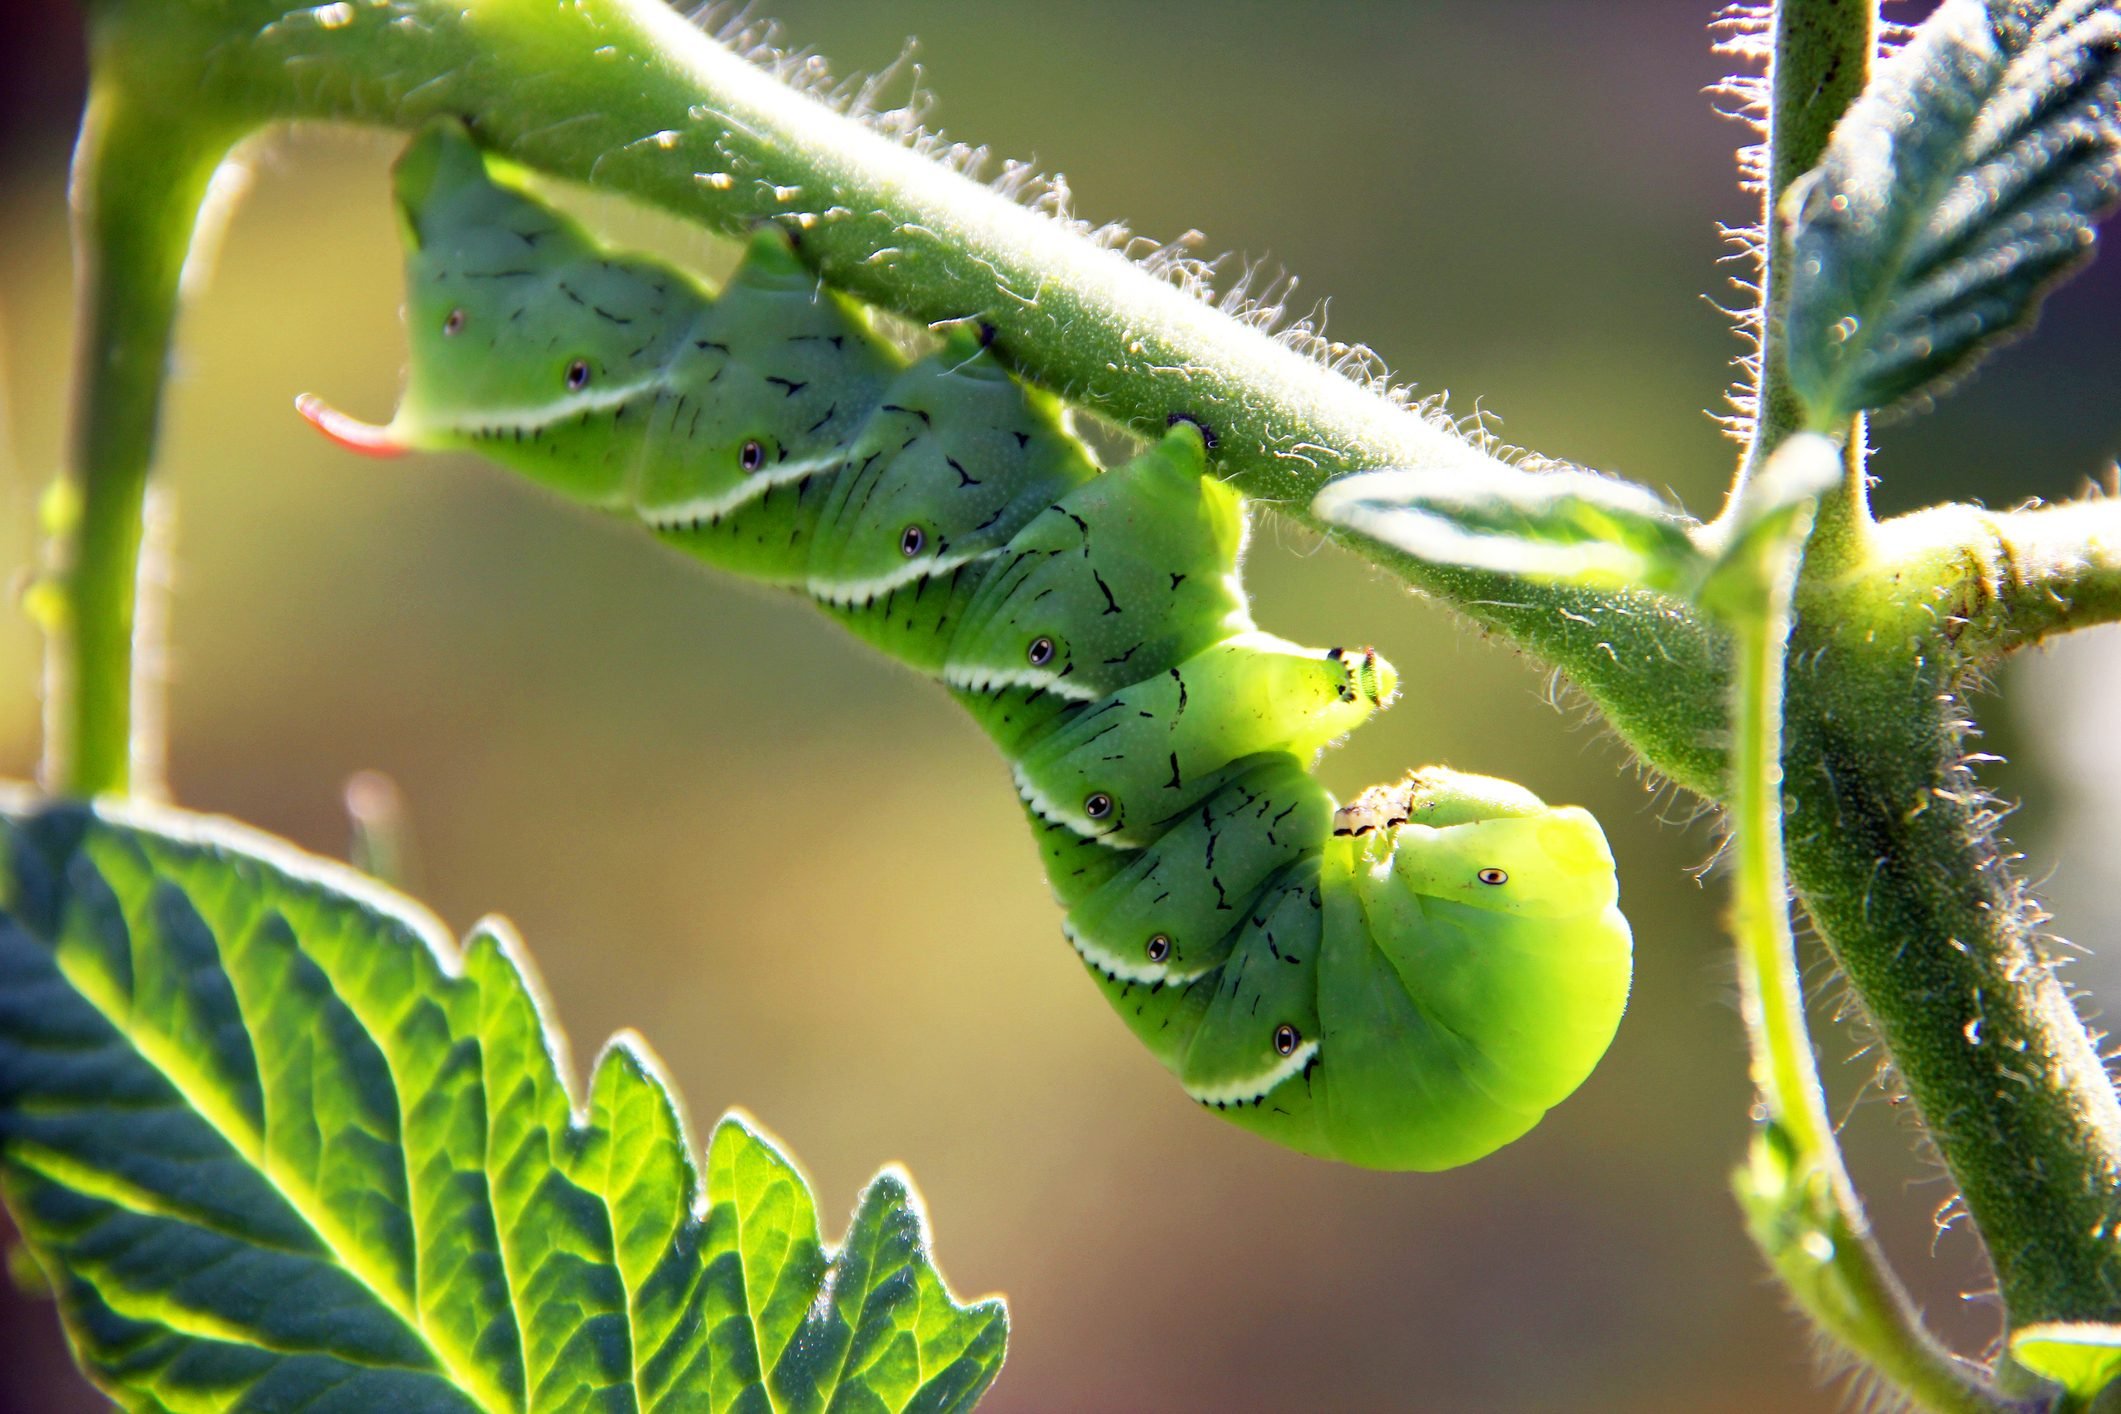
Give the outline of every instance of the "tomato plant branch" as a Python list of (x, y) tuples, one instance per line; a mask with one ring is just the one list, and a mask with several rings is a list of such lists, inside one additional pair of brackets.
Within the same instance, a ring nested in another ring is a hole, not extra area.
[[(2009, 618), (1995, 589), (2011, 578), (1986, 512), (1954, 506), (1874, 527), (1864, 497), (1862, 417), (1830, 427), (1844, 448), (1839, 489), (1823, 497), (1796, 591), (1785, 694), (1789, 869), (1801, 900), (1878, 1032), (1989, 1250), (2010, 1330), (2038, 1320), (2104, 1320), (2121, 1307), (2121, 1247), (2113, 1238), (2121, 1173), (2121, 1103), (2041, 944), (2039, 913), (1996, 836), (2001, 814), (1973, 777), (1966, 741), (1973, 728), (1964, 702), (1996, 637), (1977, 630)], [(1778, 52), (1770, 118), (1770, 272), (1764, 296), (1761, 417), (1739, 486), (1783, 436), (1807, 420), (1787, 382), (1787, 246), (1774, 225), (1789, 185), (1818, 161), (1835, 122), (1862, 86), (1876, 32), (1875, 5), (1837, 0), (1785, 0), (1775, 8)], [(2096, 558), (2082, 545), (2050, 548), (2051, 559)]]
[(2031, 1320), (2100, 1319), (2121, 1305), (2121, 1252), (2114, 1239), (2117, 1184), (2121, 1184), (2121, 1111), (2094, 1045), (2042, 949), (2041, 917), (1996, 838), (2001, 813), (1972, 777), (1964, 696), (1979, 667), (1951, 644), (1950, 618), (1927, 587), (1904, 598), (1891, 565), (1835, 585), (1803, 585), (1789, 656), (1785, 733), (1790, 867), (1802, 901), (1868, 1014), (1983, 1236), (2012, 1328)]

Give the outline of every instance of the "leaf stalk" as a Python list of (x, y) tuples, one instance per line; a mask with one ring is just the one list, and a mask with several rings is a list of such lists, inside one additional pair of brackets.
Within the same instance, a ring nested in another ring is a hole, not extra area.
[[(1735, 643), (1731, 714), (1734, 736), (1728, 821), (1735, 867), (1731, 928), (1761, 1120), (1747, 1161), (1733, 1177), (1750, 1233), (1792, 1297), (1823, 1330), (1928, 1409), (1959, 1414), (2017, 1408), (1931, 1335), (1875, 1242), (1858, 1194), (1843, 1164), (1807, 1029), (1799, 964), (1790, 924), (1783, 841), (1782, 701), (1791, 601), (1799, 554), (1814, 518), (1807, 505), (1757, 547), (1744, 547), (1716, 602)], [(1802, 449), (1786, 441), (1785, 455)]]

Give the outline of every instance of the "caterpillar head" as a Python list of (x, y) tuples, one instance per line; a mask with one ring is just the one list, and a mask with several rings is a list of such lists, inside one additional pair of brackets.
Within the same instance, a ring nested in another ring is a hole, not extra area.
[(1395, 785), (1372, 787), (1334, 815), (1334, 835), (1351, 838), (1360, 859), (1375, 872), (1391, 871), (1401, 887), (1424, 897), (1450, 899), (1482, 910), (1534, 917), (1564, 917), (1596, 914), (1612, 906), (1617, 896), (1613, 856), (1596, 819), (1579, 807), (1550, 807), (1523, 787), (1507, 781), (1428, 766)]
[[(1333, 1032), (1325, 1066), (1368, 1073), (1372, 1083), (1328, 1086), (1325, 1121), (1339, 1156), (1375, 1167), (1432, 1169), (1467, 1162), (1519, 1136), (1585, 1079), (1610, 1043), (1626, 1006), (1631, 972), (1631, 935), (1620, 909), (1611, 853), (1594, 819), (1577, 807), (1551, 807), (1511, 783), (1431, 767), (1394, 786), (1372, 790), (1339, 812), (1325, 852), (1328, 955), (1319, 1008)], [(1361, 944), (1336, 950), (1335, 938)]]

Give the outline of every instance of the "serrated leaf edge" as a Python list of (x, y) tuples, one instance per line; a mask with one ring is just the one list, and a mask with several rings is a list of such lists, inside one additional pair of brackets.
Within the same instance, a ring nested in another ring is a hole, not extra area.
[[(466, 959), (482, 941), (491, 944), (522, 986), (536, 1016), (540, 1043), (568, 1102), (568, 1133), (576, 1136), (590, 1131), (597, 1076), (606, 1064), (631, 1062), (654, 1086), (676, 1119), (689, 1183), (684, 1216), (703, 1222), (713, 1207), (704, 1158), (723, 1129), (735, 1129), (795, 1177), (815, 1217), (817, 1184), (785, 1143), (744, 1106), (729, 1106), (700, 1145), (682, 1095), (660, 1058), (637, 1030), (622, 1027), (601, 1045), (585, 1079), (578, 1079), (566, 1033), (555, 1024), (551, 998), (541, 972), (513, 924), (498, 914), (484, 915), (461, 940), (426, 906), (327, 856), (321, 856), (234, 818), (179, 810), (141, 801), (108, 797), (92, 802), (97, 820), (202, 849), (226, 850), (343, 897), (403, 925), (450, 982), (467, 982)], [(884, 1207), (904, 1206), (920, 1233), (916, 1256), (932, 1272), (947, 1303), (966, 1317), (1007, 1320), (1007, 1301), (998, 1292), (967, 1301), (954, 1290), (933, 1257), (934, 1227), (925, 1200), (904, 1165), (891, 1160), (863, 1185), (840, 1243), (819, 1242), (826, 1273), (811, 1304), (818, 1311), (832, 1303), (843, 1253), (861, 1214), (888, 1185)], [(483, 1408), (509, 1411), (514, 1402), (485, 1387), (491, 1382), (455, 1366), (433, 1342), (423, 1324), (350, 1260), (345, 1244), (327, 1242), (336, 1260), (435, 1357), (436, 1369)], [(321, 1238), (331, 1231), (275, 1180), (257, 1151), (209, 1116), (161, 1059), (142, 1050), (143, 1057), (175, 1084), (185, 1100)], [(0, 779), (0, 815), (23, 817), (56, 802), (31, 787)], [(140, 1038), (69, 973), (68, 980), (131, 1044)], [(785, 1407), (771, 1386), (771, 1365), (760, 1354), (761, 1388), (774, 1410)], [(759, 1324), (747, 1298), (747, 1321), (755, 1341)], [(637, 1359), (638, 1343), (629, 1303), (626, 1316)], [(844, 1388), (844, 1366), (831, 1389)], [(197, 1223), (200, 1216), (186, 1211), (182, 1220)], [(12, 902), (0, 891), (0, 910)], [(189, 1332), (221, 1340), (215, 1332)], [(509, 1281), (512, 1306), (517, 1286)], [(241, 1342), (257, 1344), (248, 1332)]]

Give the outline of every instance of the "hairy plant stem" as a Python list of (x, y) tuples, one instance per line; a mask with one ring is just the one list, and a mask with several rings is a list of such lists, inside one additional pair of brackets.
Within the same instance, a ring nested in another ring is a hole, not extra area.
[[(1761, 344), (1753, 431), (1725, 504), (1727, 514), (1782, 441), (1805, 424), (1805, 410), (1789, 379), (1781, 322), (1789, 281), (1789, 250), (1781, 235), (1781, 208), (1791, 185), (1817, 165), (1835, 124), (1866, 85), (1877, 42), (1879, 0), (1780, 0), (1774, 5), (1761, 228), (1764, 250), (1760, 273)], [(1814, 522), (1814, 540), (1839, 538), (1844, 518), (1867, 516), (1861, 458), (1850, 467), (1843, 496), (1822, 498)], [(1860, 447), (1860, 422), (1846, 441)]]
[(2121, 499), (2105, 497), (2003, 512), (1962, 505), (1942, 506), (1886, 521), (1877, 527), (1877, 559), (1893, 567), (1903, 583), (1932, 586), (1932, 603), (1946, 631), (1970, 660), (1984, 666), (2015, 650), (2071, 630), (2121, 622)]
[(1901, 599), (1896, 566), (1888, 563), (1840, 584), (1800, 586), (1800, 617), (1791, 644), (1785, 735), (1791, 800), (1787, 849), (1800, 896), (1873, 1021), (1987, 1243), (2012, 1328), (2036, 1320), (2108, 1318), (2121, 1308), (2114, 1225), (2121, 1172), (2121, 1105), (2035, 934), (2040, 918), (1994, 843), (1997, 815), (1966, 767), (1962, 694), (1975, 665), (1938, 635), (1950, 609), (1932, 589)]
[[(1496, 465), (1477, 448), (1196, 301), (1158, 277), (798, 94), (708, 40), (653, 0), (485, 0), (475, 7), (420, 0), (289, 9), (266, 0), (100, 0), (92, 10), (98, 78), (164, 121), (229, 135), (303, 119), (414, 128), (440, 113), (468, 118), (483, 144), (532, 167), (650, 202), (727, 232), (770, 218), (791, 226), (826, 279), (853, 294), (922, 320), (981, 317), (1027, 376), (1137, 431), (1155, 432), (1172, 413), (1199, 414), (1221, 434), (1216, 472), (1301, 521), (1317, 488), (1342, 470), (1393, 465), (1444, 467), (1478, 477)], [(1966, 783), (1953, 704), (1963, 663), (1941, 628), (1943, 581), (1900, 577), (1863, 534), (1861, 428), (1849, 428), (1842, 551), (1822, 553), (1838, 514), (1827, 498), (1799, 590), (1788, 678), (1789, 861), (1799, 893), (1880, 1029), (1992, 1249), (2011, 1320), (2102, 1317), (2121, 1303), (2109, 1199), (2121, 1167), (2121, 1118), (2085, 1035), (2031, 941), (2030, 920), (1990, 844), (1985, 808)], [(1650, 766), (1711, 799), (1725, 795), (1730, 637), (1683, 603), (1644, 593), (1558, 589), (1388, 555), (1381, 563), (1568, 674)], [(1863, 77), (1875, 31), (1870, 0), (1791, 0), (1779, 6), (1769, 202), (1811, 162)], [(1771, 305), (1754, 467), (1791, 426)], [(127, 415), (148, 436), (159, 382), (133, 381)]]

